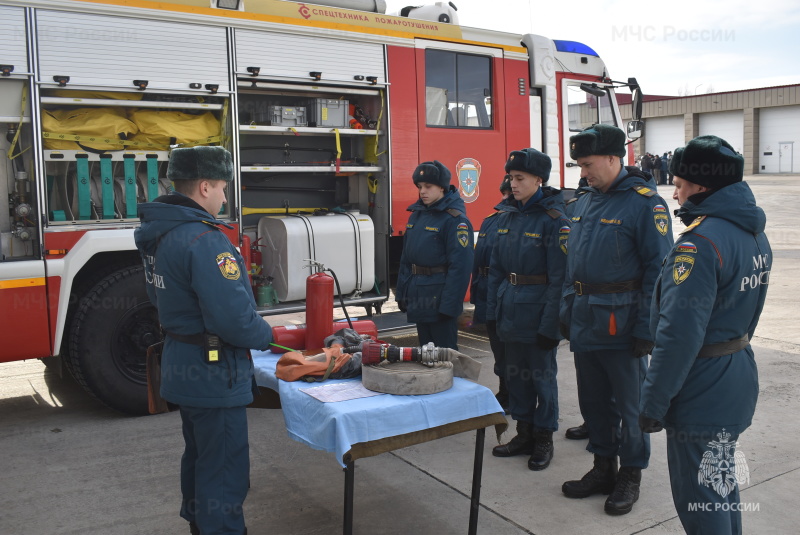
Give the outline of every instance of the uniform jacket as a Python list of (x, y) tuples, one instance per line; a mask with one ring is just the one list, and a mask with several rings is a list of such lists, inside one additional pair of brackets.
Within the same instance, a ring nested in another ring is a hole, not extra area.
[(244, 406), (252, 401), (253, 364), (249, 354), (249, 348), (267, 349), (272, 339), (271, 328), (256, 312), (256, 306), (241, 256), (220, 229), (224, 223), (215, 219), (192, 200), (177, 192), (138, 206), (141, 228), (135, 230), (135, 241), (143, 259), (149, 297), (158, 309), (159, 319), (165, 331), (182, 335), (193, 335), (206, 332), (218, 335), (225, 343), (218, 362), (207, 364), (202, 347), (166, 337), (162, 360), (162, 397), (175, 404), (205, 408)]
[(665, 260), (656, 286), (652, 307), (652, 329), (656, 342), (643, 390), (641, 412), (670, 426), (689, 429), (710, 425), (740, 432), (750, 425), (758, 393), (757, 369), (750, 346), (731, 355), (711, 358), (696, 358), (702, 346), (732, 340), (744, 335), (752, 338), (766, 297), (772, 260), (770, 245), (764, 233), (766, 218), (746, 183), (739, 182), (716, 191), (695, 205), (690, 198), (677, 212), (684, 223), (692, 223), (681, 235)]
[(475, 253), (470, 292), (470, 301), (474, 306), (473, 322), (477, 324), (486, 323), (486, 314), (488, 279), (488, 274), (479, 273), (479, 268), (488, 268), (490, 264), (492, 249), (496, 241), (498, 216), (499, 212), (495, 212), (484, 219), (480, 227), (475, 247)]
[[(535, 343), (539, 332), (550, 339), (560, 339), (559, 328), (559, 306), (567, 257), (567, 242), (570, 235), (569, 220), (563, 215), (564, 205), (561, 192), (553, 187), (542, 187), (543, 198), (537, 202), (530, 203), (521, 209), (512, 197), (495, 207), (502, 212), (497, 217), (497, 239), (492, 253), (487, 296), (487, 320), (497, 320), (497, 334), (505, 342)], [(509, 273), (521, 275), (547, 275), (547, 284), (538, 285), (512, 285), (508, 278)]]
[[(450, 186), (444, 197), (427, 207), (420, 200), (407, 208), (412, 212), (407, 225), (396, 290), (396, 300), (405, 304), (409, 321), (417, 323), (431, 323), (437, 321), (440, 313), (452, 317), (459, 316), (463, 310), (463, 303), (470, 280), (474, 255), (474, 240), (472, 226), (466, 216), (465, 205), (454, 186)], [(426, 267), (447, 266), (447, 273), (422, 274), (412, 275), (412, 264)]]
[[(561, 305), (561, 321), (569, 326), (571, 350), (584, 352), (607, 349), (631, 349), (634, 337), (650, 341), (650, 300), (661, 265), (673, 242), (670, 217), (663, 199), (655, 193), (656, 187), (652, 177), (634, 167), (625, 167), (604, 194), (592, 187), (578, 197), (571, 210), (571, 230), (563, 299)], [(620, 293), (576, 295), (573, 283), (602, 284), (640, 280), (642, 289)]]

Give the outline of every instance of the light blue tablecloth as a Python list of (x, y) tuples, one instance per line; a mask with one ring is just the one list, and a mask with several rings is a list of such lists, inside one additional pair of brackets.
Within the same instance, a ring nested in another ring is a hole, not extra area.
[(461, 378), (455, 378), (452, 389), (436, 394), (417, 396), (382, 395), (333, 403), (323, 403), (298, 389), (335, 382), (360, 381), (360, 378), (343, 380), (329, 380), (323, 383), (287, 382), (275, 378), (275, 366), (280, 355), (253, 351), (253, 358), (257, 385), (275, 390), (279, 393), (286, 426), (290, 437), (315, 449), (335, 452), (338, 462), (344, 467), (343, 456), (355, 444), (427, 429), (471, 418), (497, 413), (503, 414), (503, 410), (488, 388)]

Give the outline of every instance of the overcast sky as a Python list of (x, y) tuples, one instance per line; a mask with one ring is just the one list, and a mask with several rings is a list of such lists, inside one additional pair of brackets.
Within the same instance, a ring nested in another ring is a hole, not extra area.
[[(571, 0), (567, 2), (555, 0), (454, 0), (461, 26), (471, 26), (522, 34), (533, 33), (556, 39), (580, 41), (594, 49), (604, 60), (612, 79), (625, 81), (630, 76), (636, 76), (645, 94), (672, 95), (696, 94), (800, 83), (800, 3), (795, 0), (732, 0), (725, 1), (677, 0), (650, 3), (639, 0)], [(387, 13), (393, 13), (405, 6), (433, 3), (427, 0), (407, 1), (387, 0)]]

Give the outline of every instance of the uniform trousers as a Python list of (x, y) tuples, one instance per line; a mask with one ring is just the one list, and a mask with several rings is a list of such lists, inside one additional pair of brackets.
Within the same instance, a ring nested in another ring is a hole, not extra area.
[(220, 408), (201, 408), (181, 406), (180, 411), (182, 420), (185, 448), (181, 461), (181, 489), (183, 497), (180, 515), (185, 519), (198, 525), (202, 535), (240, 535), (244, 533), (245, 527), (243, 504), (248, 491), (249, 479), (249, 449), (246, 407)]
[(420, 345), (424, 345), (431, 342), (437, 347), (449, 348), (458, 350), (457, 339), (458, 330), (457, 317), (452, 317), (445, 320), (427, 323), (417, 323), (417, 329)]
[[(741, 535), (742, 528), (739, 487), (735, 477), (736, 465), (734, 459), (735, 446), (721, 448), (710, 446), (711, 441), (719, 444), (720, 440), (716, 433), (724, 437), (727, 444), (735, 444), (739, 434), (719, 428), (702, 433), (689, 433), (667, 428), (667, 455), (673, 501), (685, 532), (689, 535)], [(704, 454), (708, 460), (703, 468)], [(744, 464), (738, 469), (745, 470)], [(729, 438), (723, 433), (730, 433)]]
[(513, 420), (531, 423), (536, 430), (556, 431), (558, 427), (558, 399), (556, 349), (542, 350), (535, 343), (505, 342), (505, 374), (506, 384), (509, 394), (509, 409)]
[(577, 374), (579, 405), (589, 431), (589, 443), (586, 450), (603, 457), (612, 458), (618, 455), (620, 466), (642, 468), (648, 467), (650, 452), (650, 437), (640, 430), (638, 423), (641, 389), (647, 368), (646, 358), (633, 358), (632, 350), (598, 350), (574, 353)]
[(494, 323), (487, 323), (486, 327), (490, 345), (494, 358), (495, 362), (493, 370), (498, 377), (505, 378), (505, 344), (499, 337), (496, 331), (496, 327)]

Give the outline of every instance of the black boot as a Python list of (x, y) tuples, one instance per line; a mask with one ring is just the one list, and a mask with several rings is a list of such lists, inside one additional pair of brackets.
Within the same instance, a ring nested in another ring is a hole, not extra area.
[(493, 455), (497, 457), (508, 457), (525, 454), (528, 455), (532, 454), (534, 449), (533, 426), (527, 422), (518, 421), (516, 425), (517, 435), (506, 444), (494, 447), (492, 451)]
[(497, 393), (495, 397), (503, 409), (506, 414), (509, 410), (509, 396), (505, 381), (503, 377), (499, 377), (499, 388)]
[(617, 475), (617, 462), (616, 457), (612, 458), (602, 457), (596, 454), (594, 454), (594, 467), (579, 480), (567, 481), (562, 486), (562, 491), (565, 496), (572, 498), (584, 498), (598, 493), (609, 494), (613, 491)]
[(572, 440), (584, 440), (589, 438), (589, 432), (585, 422), (584, 422), (579, 426), (568, 428), (565, 434), (565, 438)]
[(554, 449), (552, 438), (554, 432), (545, 430), (537, 430), (533, 433), (535, 444), (534, 450), (528, 462), (528, 469), (535, 471), (545, 470), (549, 465), (553, 457)]
[(631, 512), (633, 505), (639, 498), (641, 478), (641, 469), (634, 467), (620, 467), (615, 485), (613, 491), (606, 501), (604, 508), (606, 513), (610, 515), (623, 515)]

